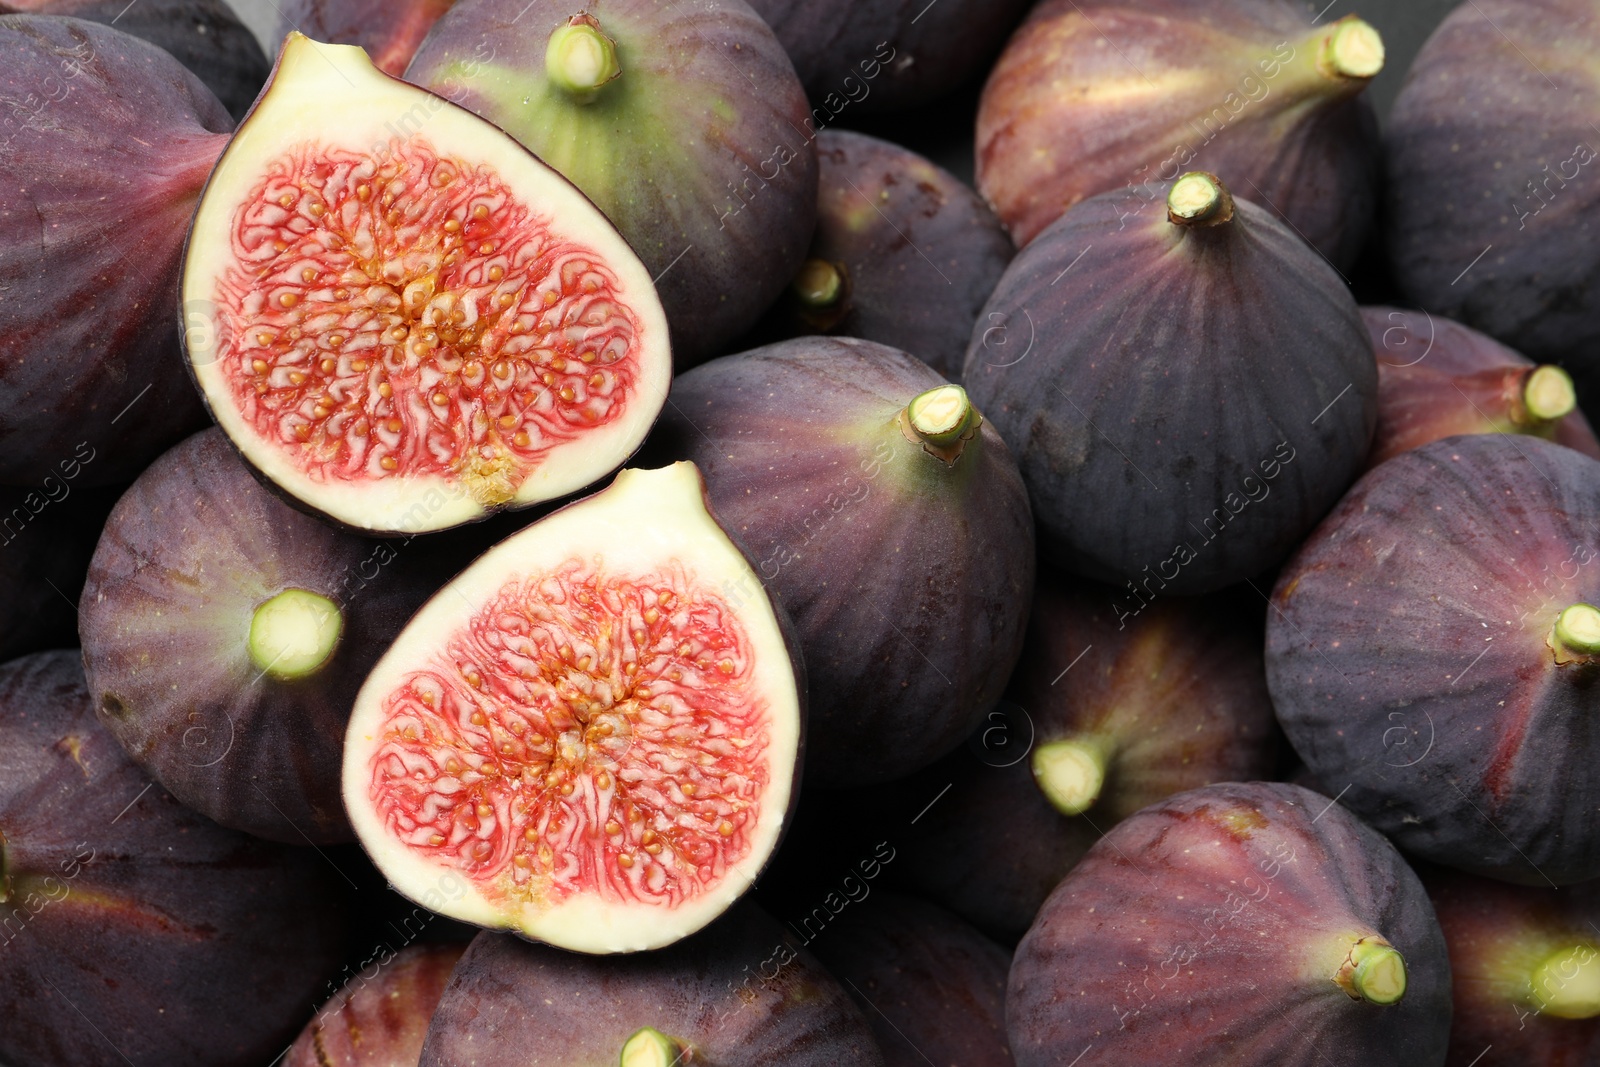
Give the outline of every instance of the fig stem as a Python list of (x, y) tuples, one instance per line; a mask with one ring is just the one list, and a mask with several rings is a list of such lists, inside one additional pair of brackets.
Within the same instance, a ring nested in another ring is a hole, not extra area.
[(1036, 747), (1031, 758), (1031, 767), (1037, 783), (1049, 802), (1064, 815), (1076, 816), (1090, 809), (1097, 801), (1103, 789), (1107, 775), (1110, 754), (1106, 746), (1091, 738), (1075, 738), (1049, 742)]
[(1231, 195), (1216, 175), (1201, 171), (1191, 171), (1179, 177), (1170, 188), (1167, 199), (1169, 219), (1173, 224), (1193, 228), (1204, 228), (1228, 223), (1234, 218), (1234, 203)]
[(1317, 60), (1318, 67), (1331, 77), (1368, 81), (1383, 70), (1385, 58), (1385, 46), (1381, 36), (1373, 26), (1356, 16), (1350, 15), (1334, 23), (1333, 32), (1325, 38)]
[(336, 603), (323, 595), (291, 587), (277, 594), (258, 606), (254, 612), (248, 638), (249, 655), (259, 670), (279, 680), (294, 680), (312, 675), (327, 662), (338, 645), (343, 629), (342, 611)]
[(826, 309), (835, 306), (842, 297), (845, 286), (843, 274), (839, 265), (826, 260), (807, 259), (792, 284), (793, 291), (802, 304), (811, 309)]
[(913, 398), (898, 414), (897, 421), (904, 436), (949, 467), (953, 467), (982, 426), (982, 416), (972, 404), (964, 389), (955, 385), (943, 385), (927, 391)]
[(1549, 365), (1541, 365), (1527, 374), (1522, 393), (1523, 404), (1529, 419), (1536, 423), (1548, 422), (1563, 418), (1574, 410), (1577, 404), (1576, 390), (1570, 375), (1560, 367)]
[(1565, 946), (1547, 956), (1534, 970), (1531, 976), (1533, 1000), (1542, 1014), (1565, 1019), (1581, 1020), (1600, 1016), (1600, 947), (1592, 942), (1580, 942)]
[(685, 1044), (651, 1027), (644, 1027), (632, 1034), (623, 1044), (620, 1057), (620, 1067), (670, 1067), (682, 1060), (687, 1060)]
[(1370, 936), (1357, 939), (1333, 980), (1352, 998), (1381, 1006), (1394, 1004), (1404, 997), (1407, 983), (1406, 965), (1402, 954), (1382, 937)]
[(1552, 637), (1558, 652), (1564, 650), (1573, 655), (1586, 656), (1600, 654), (1600, 609), (1586, 603), (1576, 603), (1564, 609), (1555, 621)]
[(551, 34), (546, 51), (546, 73), (551, 81), (578, 101), (585, 103), (595, 98), (601, 88), (621, 75), (615, 41), (601, 32), (599, 21), (590, 14), (577, 14)]

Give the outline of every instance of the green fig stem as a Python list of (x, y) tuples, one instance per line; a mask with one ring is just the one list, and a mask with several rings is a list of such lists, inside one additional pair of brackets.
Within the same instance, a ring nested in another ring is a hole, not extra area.
[(818, 259), (807, 259), (792, 284), (792, 291), (805, 307), (819, 310), (834, 307), (842, 299), (846, 287), (843, 273), (839, 265), (829, 261)]
[(1357, 16), (1351, 15), (1341, 19), (1332, 26), (1333, 32), (1325, 38), (1317, 58), (1318, 67), (1331, 77), (1368, 81), (1382, 71), (1385, 59), (1385, 46), (1381, 36), (1375, 28)]
[(313, 674), (329, 660), (338, 644), (343, 631), (343, 617), (339, 606), (326, 596), (291, 587), (257, 606), (252, 619), (248, 640), (250, 658), (259, 670), (279, 680), (296, 680)]
[(1234, 203), (1231, 195), (1216, 175), (1201, 171), (1191, 171), (1180, 176), (1170, 187), (1167, 200), (1169, 220), (1174, 224), (1191, 228), (1204, 228), (1228, 223), (1234, 218)]
[(1534, 970), (1531, 976), (1533, 1002), (1542, 1014), (1559, 1018), (1577, 1020), (1600, 1017), (1600, 947), (1591, 942), (1580, 942), (1565, 946), (1545, 958)]
[(1553, 365), (1541, 365), (1528, 373), (1522, 389), (1522, 399), (1527, 418), (1536, 424), (1549, 422), (1563, 418), (1576, 408), (1577, 397), (1574, 383), (1569, 374), (1561, 368)]
[(680, 1061), (689, 1059), (685, 1056), (686, 1044), (651, 1027), (644, 1027), (632, 1034), (623, 1045), (620, 1056), (620, 1067), (670, 1067)]
[(1036, 747), (1031, 757), (1031, 767), (1037, 783), (1049, 802), (1064, 815), (1076, 816), (1090, 809), (1097, 801), (1104, 787), (1109, 767), (1110, 752), (1107, 746), (1092, 738), (1073, 738), (1048, 742)]
[(983, 418), (960, 385), (943, 385), (927, 391), (913, 398), (899, 414), (897, 420), (902, 432), (907, 439), (920, 445), (924, 451), (950, 466), (955, 464), (982, 426)]
[(577, 14), (551, 34), (546, 51), (546, 72), (549, 80), (579, 102), (586, 103), (594, 99), (601, 88), (621, 75), (615, 41), (601, 32), (599, 21), (590, 14)]
[(1572, 659), (1600, 654), (1600, 609), (1586, 603), (1576, 603), (1561, 611), (1553, 627), (1550, 639), (1559, 663)]
[(1382, 1006), (1391, 1005), (1401, 1000), (1406, 990), (1407, 974), (1404, 958), (1386, 939), (1376, 936), (1359, 938), (1353, 944), (1346, 959), (1334, 977), (1335, 981), (1351, 998)]

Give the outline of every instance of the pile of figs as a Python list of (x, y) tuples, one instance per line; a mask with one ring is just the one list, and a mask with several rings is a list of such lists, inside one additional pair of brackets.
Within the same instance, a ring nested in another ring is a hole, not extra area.
[(1466, 0), (1422, 47), (1383, 126), (1365, 90), (1386, 67), (1383, 34), (1356, 12), (1291, 0), (285, 0), (251, 31), (223, 0), (15, 0), (0, 4), (0, 1054), (3, 1067), (680, 1067), (1124, 1067), (1594, 1067), (1600, 1063), (1600, 446), (1583, 406), (1600, 400), (1599, 5), (1592, 0)]

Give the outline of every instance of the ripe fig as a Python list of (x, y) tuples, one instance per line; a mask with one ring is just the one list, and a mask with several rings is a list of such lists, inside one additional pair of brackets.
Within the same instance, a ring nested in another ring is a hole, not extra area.
[(1091, 1046), (1105, 1063), (1180, 1063), (1188, 1067), (1353, 1067), (1377, 1064), (1442, 1067), (1450, 1024), (1450, 964), (1439, 927), (1421, 882), (1387, 841), (1323, 796), (1290, 784), (1220, 784), (1186, 792), (1146, 809), (1113, 829), (1056, 888), (1016, 952), (1007, 992), (1008, 1034), (1018, 1067), (1065, 1064)]
[(370, 978), (363, 973), (352, 978), (309, 1022), (282, 1062), (285, 1067), (417, 1067), (430, 1022), (456, 964), (466, 950), (466, 944), (413, 945), (400, 951)]
[(1170, 185), (1166, 212), (1126, 221), (1115, 193), (1094, 197), (1071, 209), (1012, 262), (980, 319), (968, 351), (964, 378), (974, 400), (1015, 448), (1039, 524), (1043, 559), (1092, 579), (1179, 595), (1210, 592), (1252, 577), (1278, 564), (1337, 500), (1365, 460), (1374, 429), (1377, 374), (1373, 351), (1357, 306), (1334, 271), (1284, 225), (1250, 202), (1235, 199), (1214, 175), (1194, 172)]
[(1026, 643), (1003, 704), (990, 715), (943, 781), (953, 783), (950, 793), (919, 822), (900, 869), (912, 886), (1006, 941), (1015, 941), (1030, 925), (1049, 892), (1105, 831), (1137, 811), (1176, 793), (1213, 783), (1272, 777), (1277, 767), (1278, 736), (1262, 665), (1261, 596), (1249, 590), (1197, 598), (1152, 598), (1048, 575), (1036, 587)]
[(1021, 648), (1034, 574), (1033, 530), (1026, 493), (1004, 442), (962, 392), (920, 361), (895, 349), (855, 339), (803, 338), (727, 357), (677, 377), (657, 441), (674, 458), (689, 458), (703, 469), (716, 512), (758, 563), (759, 575), (796, 621), (809, 679), (808, 778), (822, 786), (860, 785), (902, 777), (958, 746), (1000, 695)]
[(419, 547), (372, 541), (337, 531), (289, 507), (256, 480), (220, 431), (214, 427), (177, 446), (149, 468), (116, 505), (95, 554), (78, 613), (88, 684), (103, 723), (142, 767), (183, 802), (226, 826), (287, 843), (347, 841), (354, 838), (340, 798), (340, 770), (346, 725), (361, 681), (408, 618), (448, 575), (418, 559)]
[(815, 954), (850, 993), (869, 1022), (887, 1067), (922, 1067), (930, 1062), (975, 1067), (1012, 1067), (1005, 1031), (1004, 999), (1011, 954), (955, 916), (934, 905), (900, 894), (881, 893), (852, 904), (813, 946)]
[(73, 644), (77, 627), (77, 600), (106, 517), (118, 496), (114, 490), (79, 489), (63, 472), (36, 488), (0, 487), (0, 662), (33, 652)]
[(1579, 408), (1575, 385), (1565, 370), (1553, 365), (1537, 365), (1483, 334), (1448, 319), (1423, 312), (1378, 306), (1361, 308), (1379, 360), (1378, 425), (1367, 467), (1373, 467), (1397, 454), (1449, 436), (1473, 433), (1521, 433), (1553, 440), (1600, 460), (1600, 444)]
[(1600, 189), (1593, 177), (1600, 143), (1590, 118), (1600, 106), (1600, 83), (1590, 71), (1590, 58), (1600, 41), (1600, 14), (1588, 0), (1473, 0), (1456, 8), (1423, 45), (1396, 100), (1386, 133), (1387, 243), (1395, 280), (1410, 303), (1453, 318), (1511, 345), (1536, 361), (1562, 363), (1583, 382), (1600, 371), (1594, 352), (1600, 344), (1600, 251), (1594, 240)]
[(1515, 886), (1431, 867), (1422, 872), (1449, 950), (1454, 983), (1454, 1014), (1447, 1067), (1510, 1067), (1536, 1063), (1544, 1067), (1583, 1067), (1600, 1061), (1600, 882), (1561, 888)]
[(677, 1063), (737, 1064), (760, 1067), (880, 1067), (884, 1061), (861, 1014), (838, 983), (785, 928), (746, 902), (703, 933), (662, 951), (617, 958), (583, 957), (491, 932), (480, 933), (458, 965), (435, 1014), (419, 1067), (507, 1067), (529, 1063), (529, 1049), (536, 1049), (540, 1064), (577, 1066), (621, 1061), (626, 1067), (669, 1067)]
[(1433, 862), (1512, 882), (1558, 886), (1600, 877), (1600, 733), (1595, 687), (1600, 641), (1600, 524), (1600, 462), (1539, 438), (1478, 434), (1447, 438), (1397, 456), (1367, 474), (1314, 533), (1280, 575), (1267, 627), (1267, 676), (1280, 721), (1296, 751), (1323, 785), (1408, 852)]
[(1351, 266), (1363, 246), (1374, 214), (1380, 150), (1376, 118), (1360, 92), (1382, 68), (1385, 49), (1377, 31), (1354, 15), (1319, 25), (1308, 7), (1276, 0), (1047, 0), (1037, 6), (1007, 46), (983, 91), (977, 126), (977, 184), (1022, 247), (1078, 201), (1103, 193), (1120, 221), (1161, 215), (1163, 188), (1185, 171), (1202, 169), (1219, 175), (1237, 194), (1268, 209), (1341, 269)]
[(891, 0), (752, 0), (751, 5), (771, 27), (789, 54), (812, 102), (832, 116), (850, 108), (856, 116), (902, 112), (948, 94), (985, 68), (1026, 10), (1028, 0), (944, 0), (936, 4), (906, 4)]
[(792, 280), (804, 260), (816, 218), (817, 166), (805, 95), (778, 40), (743, 0), (586, 0), (461, 0), (437, 22), (406, 72), (406, 77), (482, 115), (510, 133), (590, 196), (643, 259), (660, 290), (680, 369), (720, 354), (751, 326)]
[[(378, 71), (357, 47), (323, 45), (291, 33), (262, 98), (220, 160), (197, 211), (185, 260), (183, 290), (192, 321), (185, 333), (190, 364), (214, 416), (248, 461), (303, 507), (349, 527), (387, 533), (442, 529), (571, 494), (614, 471), (642, 441), (664, 400), (671, 364), (664, 318), (644, 266), (584, 196), (510, 138), (467, 111)], [(339, 99), (338, 122), (309, 126), (305, 116)]]
[(279, 15), (277, 37), (282, 38), (292, 30), (298, 30), (314, 40), (360, 46), (381, 71), (397, 77), (402, 75), (422, 41), (434, 24), (456, 0), (278, 0), (274, 3)]
[(989, 207), (957, 178), (911, 151), (860, 133), (827, 130), (817, 136), (820, 182), (818, 225), (807, 260), (785, 294), (756, 330), (763, 341), (823, 333), (872, 340), (914, 354), (952, 381), (959, 378), (968, 341), (981, 310), (1015, 251)]
[(204, 424), (204, 411), (182, 369), (174, 311), (182, 233), (232, 123), (223, 107), (196, 77), (158, 47), (94, 22), (37, 15), (0, 15), (0, 98), (22, 103), (0, 121), (0, 293), (0, 460), (0, 484), (39, 485), (69, 462), (85, 462), (79, 484), (100, 486), (127, 482), (160, 452)]
[(267, 78), (269, 64), (257, 40), (224, 0), (143, 0), (133, 5), (124, 0), (10, 0), (0, 3), (0, 14), (27, 13), (72, 17), (107, 25), (156, 45), (172, 55), (211, 89), (235, 120), (244, 117)]
[[(399, 892), (448, 916), (587, 953), (623, 952), (664, 946), (708, 924), (748, 888), (775, 848), (793, 800), (801, 737), (803, 684), (781, 619), (744, 556), (707, 509), (703, 483), (692, 464), (651, 471), (624, 470), (608, 489), (563, 509), (504, 541), (452, 581), (413, 618), (367, 677), (349, 722), (343, 766), (344, 799), (363, 847)], [(423, 898), (444, 877), (466, 879), (467, 891), (436, 906)]]
[(225, 829), (183, 806), (144, 775), (96, 720), (75, 650), (34, 655), (0, 666), (0, 996), (0, 1058), (11, 1067), (142, 1067), (175, 1064), (258, 1067), (280, 1053), (301, 1025), (322, 983), (337, 968), (345, 936), (343, 884), (328, 863), (311, 850), (282, 847)]

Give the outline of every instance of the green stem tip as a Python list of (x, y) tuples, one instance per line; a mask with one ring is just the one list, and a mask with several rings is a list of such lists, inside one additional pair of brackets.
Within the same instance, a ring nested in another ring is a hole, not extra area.
[(555, 84), (582, 102), (588, 102), (605, 85), (621, 75), (615, 41), (601, 32), (598, 20), (588, 13), (573, 16), (550, 35), (545, 58), (547, 77)]
[(337, 604), (326, 596), (292, 587), (277, 594), (257, 607), (253, 616), (248, 638), (248, 647), (251, 660), (259, 670), (280, 680), (295, 680), (313, 674), (329, 660), (338, 645), (343, 629), (342, 611)]
[(1084, 813), (1096, 803), (1104, 786), (1108, 768), (1108, 754), (1104, 746), (1088, 739), (1068, 739), (1049, 742), (1035, 748), (1031, 758), (1031, 766), (1036, 782), (1051, 804), (1064, 815), (1074, 816)]
[(947, 448), (970, 438), (982, 420), (963, 388), (955, 385), (944, 385), (925, 392), (912, 399), (905, 410), (906, 420), (912, 430), (922, 441), (940, 448)]
[(1559, 650), (1582, 656), (1600, 654), (1600, 609), (1586, 603), (1576, 603), (1563, 610), (1554, 624), (1552, 637)]
[(1380, 34), (1373, 26), (1352, 14), (1335, 23), (1333, 31), (1325, 40), (1318, 58), (1319, 67), (1332, 76), (1353, 79), (1370, 79), (1382, 71), (1385, 60), (1385, 46)]
[(792, 284), (792, 289), (796, 296), (805, 307), (813, 309), (826, 309), (835, 306), (843, 296), (845, 288), (845, 278), (840, 265), (822, 259), (807, 259)]
[(688, 1061), (685, 1044), (651, 1027), (644, 1027), (632, 1034), (623, 1045), (620, 1057), (620, 1067), (672, 1067), (680, 1061)]
[(1231, 195), (1216, 175), (1201, 171), (1191, 171), (1180, 176), (1170, 188), (1167, 200), (1169, 219), (1173, 224), (1190, 227), (1205, 227), (1229, 223), (1234, 215), (1234, 203)]
[(1565, 1019), (1581, 1020), (1600, 1016), (1600, 947), (1590, 941), (1567, 946), (1549, 955), (1534, 971), (1531, 977), (1534, 1002), (1542, 1014)]
[(1404, 995), (1407, 983), (1406, 965), (1402, 954), (1382, 937), (1364, 937), (1355, 942), (1334, 980), (1351, 998), (1382, 1006), (1396, 1004)]
[(1530, 418), (1537, 422), (1546, 422), (1563, 418), (1576, 408), (1577, 397), (1574, 383), (1569, 374), (1561, 368), (1553, 365), (1542, 365), (1531, 371), (1525, 379), (1522, 394), (1524, 405)]

